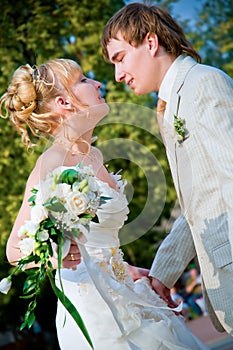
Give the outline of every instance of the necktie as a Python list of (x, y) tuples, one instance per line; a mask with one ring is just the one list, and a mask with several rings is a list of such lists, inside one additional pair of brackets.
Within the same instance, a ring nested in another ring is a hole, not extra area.
[(166, 108), (166, 102), (163, 100), (159, 98), (157, 104), (157, 119), (160, 132), (164, 145), (165, 145), (165, 142), (163, 130), (163, 123), (164, 115)]

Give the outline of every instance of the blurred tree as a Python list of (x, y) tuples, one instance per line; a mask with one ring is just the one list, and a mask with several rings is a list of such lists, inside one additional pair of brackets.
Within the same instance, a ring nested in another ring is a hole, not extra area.
[(192, 36), (195, 41), (197, 47), (201, 54), (204, 63), (212, 65), (224, 70), (233, 78), (233, 43), (232, 39), (233, 35), (233, 2), (230, 0), (209, 0), (203, 2), (203, 6), (200, 10), (198, 23)]

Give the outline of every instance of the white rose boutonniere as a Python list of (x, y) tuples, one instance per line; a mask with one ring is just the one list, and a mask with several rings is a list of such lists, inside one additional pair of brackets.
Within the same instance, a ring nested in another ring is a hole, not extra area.
[(183, 141), (189, 137), (189, 133), (186, 127), (185, 126), (185, 119), (179, 118), (178, 116), (174, 115), (174, 128), (176, 132), (177, 136), (177, 141), (179, 144), (183, 143)]

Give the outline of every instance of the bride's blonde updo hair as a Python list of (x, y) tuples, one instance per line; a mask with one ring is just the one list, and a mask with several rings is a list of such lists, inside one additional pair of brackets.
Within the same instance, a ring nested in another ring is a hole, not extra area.
[(0, 99), (1, 118), (9, 118), (15, 128), (21, 135), (22, 141), (28, 149), (34, 146), (31, 141), (29, 134), (29, 129), (34, 136), (47, 135), (51, 135), (56, 128), (60, 125), (63, 120), (63, 116), (57, 113), (52, 110), (51, 101), (57, 96), (62, 94), (77, 102), (77, 98), (72, 92), (72, 86), (75, 82), (73, 78), (77, 79), (77, 73), (81, 73), (81, 68), (75, 61), (67, 59), (54, 59), (48, 61), (40, 66), (32, 68), (29, 64), (20, 66), (14, 73), (7, 91)]

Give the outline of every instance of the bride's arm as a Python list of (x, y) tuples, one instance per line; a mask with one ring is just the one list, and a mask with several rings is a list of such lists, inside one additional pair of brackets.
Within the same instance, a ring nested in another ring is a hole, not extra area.
[(19, 245), (20, 239), (18, 235), (18, 232), (20, 228), (25, 222), (25, 221), (30, 220), (30, 214), (31, 208), (28, 199), (32, 196), (31, 189), (39, 182), (40, 178), (39, 170), (37, 166), (35, 166), (28, 179), (26, 185), (23, 201), (15, 221), (11, 232), (7, 242), (6, 251), (7, 256), (8, 260), (12, 265), (16, 265), (17, 261), (22, 257), (22, 254), (19, 249)]
[[(16, 265), (18, 260), (24, 256), (19, 249), (19, 243), (21, 238), (17, 235), (20, 228), (25, 222), (25, 221), (30, 220), (30, 215), (31, 209), (30, 204), (28, 200), (32, 195), (31, 191), (40, 181), (45, 179), (48, 172), (57, 167), (60, 162), (60, 159), (56, 159), (56, 154), (52, 156), (50, 162), (44, 160), (49, 159), (47, 158), (43, 159), (43, 156), (38, 158), (37, 162), (29, 177), (27, 181), (23, 200), (19, 211), (6, 245), (6, 252), (7, 258), (10, 264)], [(71, 268), (80, 263), (80, 253), (77, 245), (72, 243), (70, 247), (70, 250), (66, 257), (63, 260), (63, 267), (67, 268)], [(54, 268), (57, 268), (58, 263), (56, 257), (52, 257), (51, 261)], [(28, 265), (27, 268), (30, 268), (36, 265), (32, 264)]]

